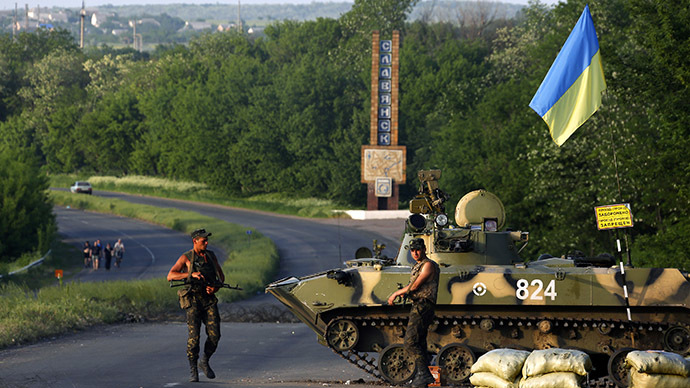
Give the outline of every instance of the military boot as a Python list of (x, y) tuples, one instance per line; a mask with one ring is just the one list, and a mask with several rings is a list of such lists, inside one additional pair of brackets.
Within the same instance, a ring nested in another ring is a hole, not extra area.
[(189, 360), (190, 366), (190, 377), (189, 381), (192, 382), (198, 382), (199, 380), (198, 374), (197, 363), (196, 359), (192, 360), (192, 359)]
[(413, 388), (426, 388), (430, 384), (435, 382), (435, 380), (429, 371), (428, 366), (422, 363), (418, 362), (416, 364), (416, 370), (414, 378), (409, 385)]
[(215, 377), (215, 373), (211, 368), (208, 361), (209, 361), (209, 357), (205, 355), (204, 355), (200, 361), (199, 362), (199, 368), (203, 371), (207, 378), (212, 379), (216, 378)]

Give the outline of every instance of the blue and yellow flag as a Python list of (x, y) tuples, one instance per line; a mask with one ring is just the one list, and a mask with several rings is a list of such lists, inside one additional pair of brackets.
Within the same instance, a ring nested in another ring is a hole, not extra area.
[(588, 6), (586, 7), (533, 98), (529, 106), (539, 114), (549, 127), (552, 139), (560, 146), (601, 106), (601, 96), (606, 87), (597, 36)]

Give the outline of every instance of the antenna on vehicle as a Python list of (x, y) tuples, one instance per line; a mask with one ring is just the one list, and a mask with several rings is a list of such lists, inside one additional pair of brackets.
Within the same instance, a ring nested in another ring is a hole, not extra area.
[(341, 214), (336, 212), (338, 221), (337, 220), (338, 232), (338, 244), (339, 258), (338, 265), (341, 265), (342, 262), (341, 245), (340, 220)]
[(238, 17), (237, 21), (238, 31), (241, 35), (243, 33), (243, 29), (241, 19), (241, 7), (240, 0), (238, 0), (238, 12), (237, 17)]

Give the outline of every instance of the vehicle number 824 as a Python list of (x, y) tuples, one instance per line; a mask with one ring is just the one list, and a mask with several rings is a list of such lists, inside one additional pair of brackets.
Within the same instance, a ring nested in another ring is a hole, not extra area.
[[(517, 282), (516, 297), (521, 300), (544, 300), (545, 297), (549, 297), (552, 301), (556, 299), (557, 293), (555, 289), (555, 280), (551, 279), (544, 289), (544, 282), (540, 279), (534, 279), (530, 282), (525, 279), (519, 279)], [(533, 290), (527, 288), (531, 286)]]

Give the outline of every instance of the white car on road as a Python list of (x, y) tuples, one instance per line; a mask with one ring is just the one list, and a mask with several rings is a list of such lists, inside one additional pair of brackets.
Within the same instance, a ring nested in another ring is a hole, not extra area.
[(73, 193), (81, 193), (92, 194), (92, 187), (90, 183), (86, 181), (77, 181), (70, 187), (70, 191)]

